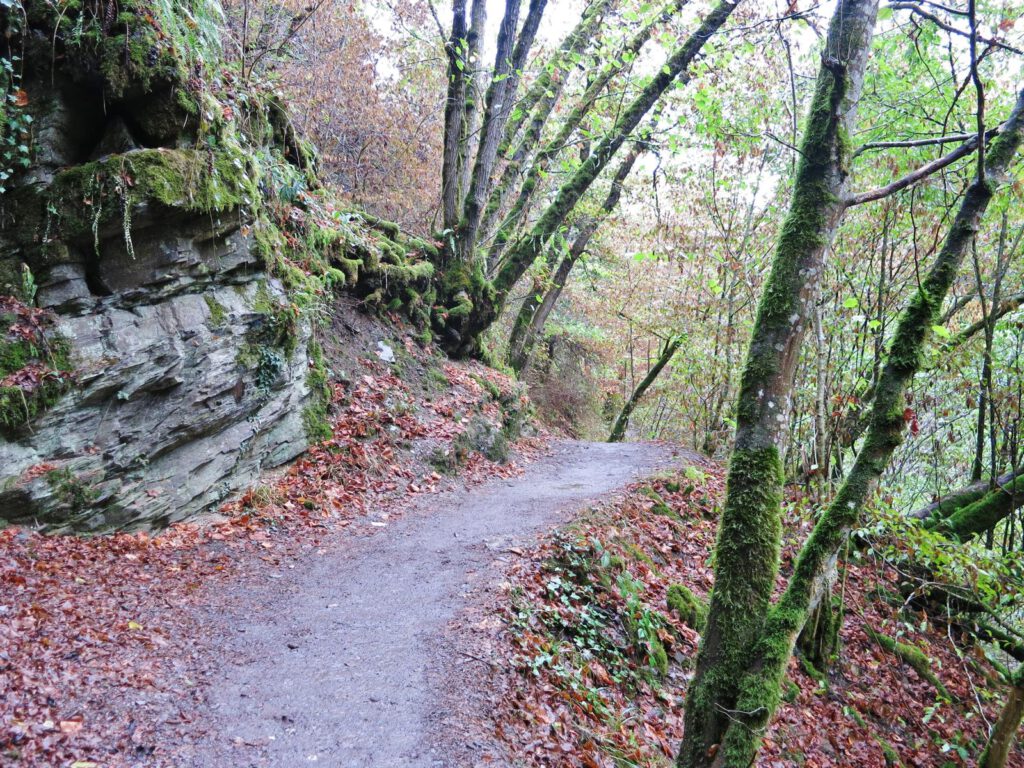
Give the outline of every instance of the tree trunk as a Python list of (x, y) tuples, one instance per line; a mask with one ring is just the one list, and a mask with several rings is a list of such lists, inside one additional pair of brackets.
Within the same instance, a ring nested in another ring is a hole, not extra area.
[(485, 241), (493, 235), (497, 218), (505, 212), (508, 200), (524, 173), (524, 167), (539, 144), (545, 126), (562, 92), (577, 57), (595, 38), (611, 0), (597, 0), (585, 12), (576, 28), (568, 35), (535, 82), (517, 105), (508, 122), (499, 152), (508, 161), (491, 193), (481, 221), (478, 240)]
[(727, 494), (717, 540), (715, 584), (711, 596), (708, 624), (698, 652), (696, 673), (687, 697), (684, 740), (676, 762), (680, 768), (741, 764), (738, 757), (718, 748), (736, 716), (741, 678), (749, 663), (751, 648), (761, 634), (777, 574), (781, 537), (782, 454), (779, 443), (790, 412), (794, 372), (814, 301), (818, 298), (825, 254), (841, 216), (846, 188), (848, 152), (847, 137), (852, 133), (877, 11), (877, 0), (851, 0), (835, 7), (808, 120), (805, 128), (790, 209), (778, 240), (772, 269), (764, 289), (743, 374), (737, 408), (735, 445), (729, 468)]
[[(481, 111), (479, 107), (483, 97), (480, 73), (476, 63), (480, 60), (487, 17), (487, 0), (473, 0), (470, 25), (466, 42), (464, 59), (466, 68), (464, 75), (466, 80), (465, 106), (458, 154), (459, 172), (456, 204), (464, 199), (469, 183), (472, 166), (469, 161), (474, 139), (480, 129)], [(458, 223), (456, 219), (449, 225), (454, 229)], [(457, 206), (453, 216), (458, 216)]]
[(561, 261), (542, 297), (537, 293), (531, 293), (524, 301), (515, 319), (509, 340), (508, 363), (516, 373), (521, 375), (527, 368), (537, 341), (541, 336), (548, 317), (566, 285), (569, 275), (577, 260), (570, 251)]
[(460, 260), (467, 264), (474, 259), (478, 232), (484, 205), (491, 193), (491, 177), (497, 157), (498, 148), (505, 129), (521, 74), (540, 23), (547, 0), (530, 0), (529, 11), (516, 41), (516, 32), (520, 4), (519, 0), (506, 0), (506, 9), (499, 29), (494, 74), (486, 93), (485, 104), (475, 162), (463, 206), (462, 218), (458, 223), (456, 241)]
[(637, 159), (647, 146), (647, 138), (635, 143), (616, 171), (610, 190), (597, 214), (586, 221), (580, 229), (568, 253), (561, 261), (552, 280), (552, 284), (545, 292), (542, 299), (537, 299), (537, 293), (532, 293), (525, 299), (515, 320), (509, 341), (508, 362), (517, 374), (525, 370), (537, 339), (540, 335), (546, 320), (565, 286), (571, 270), (586, 250), (591, 239), (605, 219), (616, 207), (621, 196), (623, 184), (630, 173)]
[(1011, 687), (1005, 704), (993, 728), (991, 735), (979, 762), (980, 768), (1005, 768), (1009, 754), (1015, 742), (1017, 732), (1024, 717), (1024, 666), (1020, 666), (1011, 678)]
[(659, 357), (648, 373), (636, 388), (618, 416), (607, 442), (619, 442), (623, 440), (632, 412), (643, 396), (675, 354), (684, 339), (680, 336), (674, 336), (666, 341), (665, 345)]
[(705, 44), (724, 24), (741, 0), (721, 0), (684, 44), (678, 48), (632, 103), (622, 112), (609, 135), (602, 140), (588, 158), (563, 185), (530, 231), (516, 242), (488, 290), (471, 297), (471, 304), (460, 316), (460, 322), (446, 341), (446, 350), (459, 358), (479, 353), (480, 337), (498, 316), (510, 291), (543, 250), (550, 238), (562, 224), (629, 135), (674, 82), (689, 82), (688, 69)]
[(957, 509), (944, 519), (931, 524), (929, 520), (926, 524), (947, 535), (962, 541), (967, 541), (990, 529), (1017, 509), (1024, 505), (1024, 474), (1016, 473), (1009, 482), (997, 486), (977, 500)]
[[(936, 260), (902, 313), (890, 345), (873, 404), (869, 431), (854, 465), (831, 504), (819, 520), (800, 553), (788, 585), (778, 603), (772, 607), (748, 659), (748, 665), (737, 684), (739, 692), (714, 764), (747, 768), (755, 757), (762, 732), (778, 706), (780, 687), (797, 637), (823, 593), (823, 580), (839, 550), (903, 438), (905, 391), (920, 367), (921, 357), (946, 297), (958, 273), (999, 180), (1003, 178), (1018, 149), (1024, 130), (1024, 91), (1020, 93), (1010, 118), (988, 152), (986, 172), (971, 182)], [(745, 563), (725, 560), (718, 555), (719, 570), (730, 567), (743, 572)], [(749, 539), (751, 530), (739, 531)]]
[[(586, 90), (576, 105), (560, 124), (557, 134), (539, 150), (519, 189), (516, 199), (510, 211), (506, 213), (504, 207), (511, 190), (505, 184), (511, 184), (513, 177), (502, 180), (488, 204), (489, 215), (488, 222), (492, 226), (499, 216), (505, 216), (495, 232), (489, 226), (483, 230), (483, 238), (491, 241), (486, 260), (487, 274), (492, 277), (497, 271), (506, 248), (514, 241), (513, 234), (525, 216), (534, 197), (540, 189), (543, 177), (551, 161), (563, 151), (583, 119), (588, 114), (607, 85), (644, 46), (657, 27), (679, 12), (687, 0), (673, 0), (659, 15), (636, 34), (612, 62), (606, 61), (588, 83)], [(527, 138), (539, 141), (541, 135), (538, 131)]]
[(951, 492), (937, 501), (911, 513), (911, 517), (927, 521), (931, 518), (936, 518), (936, 522), (929, 525), (937, 525), (939, 520), (944, 520), (965, 507), (978, 501), (988, 495), (993, 488), (1002, 488), (1010, 486), (1021, 473), (1020, 469), (1003, 474), (997, 478), (994, 484), (989, 480), (980, 480), (956, 491)]
[[(819, 672), (826, 673), (838, 648), (839, 634), (842, 627), (844, 607), (841, 601), (833, 598), (821, 600), (810, 614), (806, 623), (797, 640), (797, 645), (805, 660)], [(831, 594), (838, 576), (838, 569), (833, 568), (828, 571), (823, 589), (823, 594)]]
[(447, 74), (448, 82), (444, 118), (444, 134), (442, 164), (442, 196), (443, 224), (446, 229), (453, 229), (457, 222), (458, 212), (460, 165), (459, 158), (466, 107), (466, 78), (469, 65), (464, 49), (467, 33), (466, 0), (454, 0), (452, 30), (445, 47), (448, 60)]

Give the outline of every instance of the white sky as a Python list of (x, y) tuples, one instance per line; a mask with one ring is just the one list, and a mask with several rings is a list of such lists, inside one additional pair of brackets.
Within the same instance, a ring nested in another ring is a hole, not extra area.
[[(543, 15), (543, 20), (539, 30), (538, 39), (544, 43), (557, 44), (573, 27), (579, 19), (585, 4), (580, 0), (549, 0)], [(493, 39), (497, 34), (498, 24), (504, 11), (505, 0), (488, 0), (488, 38)], [(527, 7), (525, 3), (520, 13), (520, 20), (525, 17)]]

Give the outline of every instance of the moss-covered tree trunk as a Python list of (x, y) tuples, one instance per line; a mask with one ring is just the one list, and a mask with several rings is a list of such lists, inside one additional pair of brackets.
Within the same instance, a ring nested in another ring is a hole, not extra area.
[(750, 650), (761, 633), (777, 572), (781, 538), (782, 432), (788, 422), (794, 374), (800, 347), (819, 293), (825, 255), (842, 214), (847, 176), (848, 136), (853, 126), (877, 11), (877, 0), (851, 0), (838, 4), (831, 23), (802, 142), (790, 209), (778, 239), (772, 269), (762, 296), (740, 387), (735, 445), (729, 468), (727, 494), (716, 547), (716, 570), (707, 623), (687, 700), (684, 740), (676, 763), (682, 768), (709, 766), (728, 759), (718, 749), (730, 723), (735, 722), (740, 679), (750, 660)]
[(468, 302), (463, 302), (456, 323), (449, 323), (448, 336), (443, 340), (446, 350), (454, 356), (463, 357), (479, 354), (481, 336), (497, 318), (511, 289), (543, 251), (550, 239), (561, 226), (622, 145), (668, 89), (675, 84), (689, 81), (689, 68), (710, 38), (719, 30), (742, 0), (722, 0), (707, 14), (695, 32), (671, 55), (666, 63), (619, 116), (611, 130), (582, 164), (559, 189), (556, 195), (529, 231), (516, 240), (491, 283), (482, 291), (467, 294)]
[(519, 82), (548, 0), (530, 0), (527, 15), (517, 35), (520, 0), (506, 0), (505, 11), (499, 28), (493, 76), (486, 92), (476, 154), (455, 236), (457, 255), (463, 263), (469, 263), (475, 258), (477, 239), (485, 205), (491, 193), (492, 179), (500, 145), (512, 110)]
[(615, 208), (620, 200), (624, 181), (629, 175), (637, 159), (646, 147), (647, 139), (640, 139), (623, 159), (616, 171), (609, 191), (596, 215), (587, 219), (580, 227), (567, 255), (560, 262), (550, 285), (540, 299), (535, 292), (526, 298), (517, 315), (509, 340), (508, 363), (518, 374), (524, 370), (551, 311), (565, 286), (572, 269), (587, 249), (592, 238), (604, 220)]
[[(554, 108), (560, 99), (571, 69), (576, 66), (582, 53), (598, 34), (612, 0), (596, 0), (584, 11), (579, 23), (565, 39), (526, 94), (517, 102), (506, 126), (505, 135), (499, 148), (499, 155), (507, 161), (499, 180), (495, 185), (485, 206), (477, 240), (490, 240), (494, 234), (498, 223), (498, 217), (506, 213), (508, 201), (527, 171), (531, 158), (541, 145), (541, 137)], [(569, 116), (583, 116), (582, 104), (593, 104), (593, 95), (589, 100), (585, 97)], [(560, 134), (568, 130), (570, 134), (577, 126), (569, 119), (560, 130)], [(551, 154), (550, 145), (542, 145), (541, 154)], [(607, 72), (619, 71), (609, 66)], [(531, 165), (529, 174), (537, 173)]]
[(1024, 666), (1020, 666), (1010, 680), (1011, 686), (1006, 702), (994, 726), (979, 763), (980, 768), (1002, 768), (1006, 765), (1024, 714)]
[(936, 501), (911, 513), (911, 517), (926, 521), (930, 518), (945, 519), (964, 507), (981, 499), (991, 492), (992, 488), (1001, 488), (1009, 486), (1021, 474), (1021, 470), (1014, 470), (999, 476), (994, 483), (987, 479), (976, 482), (941, 497)]
[[(737, 677), (738, 697), (729, 709), (729, 719), (720, 745), (713, 745), (716, 756), (709, 764), (747, 768), (755, 757), (764, 730), (778, 706), (781, 684), (798, 635), (824, 592), (824, 580), (838, 552), (903, 438), (905, 391), (920, 368), (921, 357), (941, 309), (998, 183), (1004, 176), (1019, 147), (1024, 129), (1024, 90), (988, 153), (985, 173), (970, 184), (938, 255), (901, 315), (880, 376), (864, 444), (851, 471), (803, 546), (788, 584), (778, 603), (771, 607), (746, 659), (747, 667)], [(728, 567), (743, 571), (744, 563), (722, 559), (719, 546), (719, 572)], [(757, 534), (746, 530), (747, 537)]]
[(990, 530), (998, 523), (1024, 504), (1024, 474), (1016, 473), (1004, 483), (997, 484), (993, 489), (975, 500), (956, 508), (944, 518), (932, 518), (926, 521), (926, 525), (961, 541), (967, 541), (984, 532)]
[(541, 338), (546, 321), (558, 300), (581, 253), (574, 255), (575, 246), (561, 261), (542, 295), (536, 292), (528, 296), (524, 301), (517, 315), (510, 335), (507, 362), (516, 373), (520, 374), (527, 369), (537, 341)]
[[(814, 610), (810, 612), (808, 619), (797, 640), (797, 646), (805, 661), (822, 674), (827, 672), (839, 647), (839, 632), (842, 626), (844, 614), (844, 607), (838, 598), (820, 600)], [(830, 569), (825, 579), (822, 591), (825, 595), (831, 594), (838, 575), (837, 569)]]
[[(486, 261), (486, 273), (492, 277), (497, 273), (506, 249), (515, 243), (515, 233), (521, 224), (535, 197), (543, 188), (542, 181), (552, 161), (562, 153), (585, 118), (590, 113), (609, 84), (637, 55), (659, 27), (681, 11), (687, 0), (671, 0), (658, 15), (636, 33), (616, 55), (603, 61), (599, 69), (590, 74), (585, 91), (571, 111), (559, 121), (558, 131), (537, 152), (528, 170), (510, 166), (507, 170), (515, 175), (503, 176), (488, 204), (487, 226), (482, 229), (482, 239), (490, 241)], [(538, 142), (549, 113), (536, 114), (524, 141)], [(523, 176), (511, 208), (505, 210), (514, 190), (509, 187), (519, 173)]]
[(465, 0), (453, 0), (453, 22), (449, 38), (446, 42), (445, 49), (448, 60), (448, 79), (444, 118), (444, 135), (442, 161), (442, 208), (444, 228), (454, 228), (458, 219), (459, 181), (461, 170), (460, 148), (463, 142), (465, 119), (468, 68), (468, 57), (462, 47), (468, 33)]
[(683, 336), (674, 336), (666, 341), (661, 353), (655, 363), (635, 389), (614, 423), (608, 442), (619, 442), (623, 440), (633, 411), (644, 395), (670, 361), (684, 340)]
[(442, 160), (442, 218), (449, 245), (439, 256), (446, 264), (457, 257), (467, 262), (472, 257), (485, 202), (490, 194), (491, 178), (521, 76), (548, 0), (530, 0), (526, 18), (519, 29), (520, 0), (507, 0), (499, 27), (494, 64), (483, 101), (483, 110), (479, 110), (479, 58), (486, 19), (487, 3), (483, 0), (472, 0), (471, 24), (467, 23), (466, 0), (454, 0), (453, 5), (452, 27), (445, 45), (448, 81), (445, 106)]

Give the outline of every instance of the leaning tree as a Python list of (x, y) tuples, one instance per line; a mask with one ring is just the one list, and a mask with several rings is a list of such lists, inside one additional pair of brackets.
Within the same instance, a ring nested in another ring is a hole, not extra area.
[[(618, 42), (604, 20), (617, 9), (611, 0), (592, 0), (576, 27), (545, 61), (540, 74), (529, 84), (524, 72), (545, 10), (546, 0), (530, 0), (521, 23), (521, 0), (506, 0), (493, 63), (480, 66), (487, 1), (456, 0), (446, 44), (448, 75), (442, 171), (442, 249), (436, 260), (438, 296), (435, 324), (442, 346), (455, 357), (481, 354), (481, 337), (499, 316), (512, 289), (538, 259), (621, 148), (670, 89), (688, 83), (692, 67), (708, 42), (722, 27), (742, 0), (721, 0), (703, 16), (694, 30), (674, 47), (663, 66), (639, 86), (605, 131), (584, 145), (583, 155), (553, 190), (546, 185), (553, 164), (562, 157), (611, 84), (632, 63), (659, 29), (680, 12), (686, 0), (673, 0), (636, 25), (631, 35)], [(575, 67), (589, 55), (595, 65), (571, 104), (560, 104)], [(610, 50), (597, 47), (612, 39)]]
[(728, 487), (715, 553), (715, 582), (693, 682), (687, 699), (685, 734), (677, 762), (681, 766), (748, 766), (755, 756), (763, 730), (778, 707), (782, 679), (798, 636), (826, 591), (838, 551), (871, 496), (905, 430), (904, 391), (920, 368), (922, 353), (984, 213), (1021, 140), (1024, 93), (986, 151), (988, 135), (981, 120), (977, 137), (958, 148), (960, 158), (978, 149), (978, 167), (938, 254), (908, 300), (886, 351), (885, 362), (876, 385), (864, 441), (854, 465), (804, 545), (782, 597), (772, 603), (781, 546), (782, 440), (791, 407), (796, 364), (820, 285), (825, 255), (845, 210), (881, 198), (925, 178), (936, 166), (922, 168), (878, 190), (854, 194), (849, 189), (849, 136), (853, 128), (877, 12), (877, 0), (848, 0), (837, 5), (825, 44), (815, 92), (803, 136), (790, 210), (778, 239), (771, 273), (765, 285), (746, 361), (736, 412), (735, 447), (729, 464)]

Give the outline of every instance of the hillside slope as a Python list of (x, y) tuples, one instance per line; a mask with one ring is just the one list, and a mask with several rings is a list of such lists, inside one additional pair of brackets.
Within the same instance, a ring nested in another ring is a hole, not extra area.
[(113, 5), (27, 1), (23, 15), (2, 10), (10, 33), (4, 40), (5, 127), (21, 143), (16, 166), (3, 172), (0, 238), (0, 359), (0, 518), (67, 532), (156, 528), (210, 509), (254, 480), (261, 470), (288, 462), (327, 431), (323, 416), (328, 394), (320, 349), (324, 317), (338, 292), (353, 292), (369, 311), (396, 310), (429, 326), (429, 305), (418, 292), (433, 267), (415, 260), (427, 243), (407, 239), (394, 227), (340, 206), (316, 179), (313, 150), (297, 137), (275, 92), (237, 79), (220, 65), (220, 31), (213, 4), (129, 0)]
[[(515, 673), (495, 675), (492, 686), (503, 694), (493, 703), (496, 729), (513, 766), (670, 766), (683, 734), (683, 708), (713, 578), (711, 558), (725, 479), (720, 466), (705, 461), (633, 486), (625, 499), (600, 507), (551, 537), (517, 568), (497, 611), (502, 630), (480, 640), (497, 669), (514, 669)], [(785, 703), (768, 730), (757, 764), (764, 767), (893, 766), (940, 768), (975, 765), (1007, 692), (976, 644), (933, 617), (908, 607), (899, 590), (905, 574), (869, 549), (851, 548), (840, 578), (843, 610), (837, 657), (824, 674), (798, 654), (791, 660), (783, 694)], [(793, 566), (793, 541), (783, 551), (779, 588)], [(808, 525), (798, 514), (790, 514), (786, 530), (800, 531)], [(1024, 749), (1018, 743), (1007, 765), (1024, 766)], [(910, 656), (924, 660), (925, 677), (908, 660)]]

